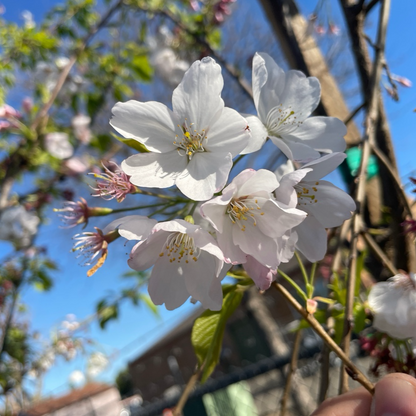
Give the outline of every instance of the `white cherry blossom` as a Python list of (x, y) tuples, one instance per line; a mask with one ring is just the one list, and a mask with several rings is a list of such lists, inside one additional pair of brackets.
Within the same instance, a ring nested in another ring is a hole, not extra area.
[[(331, 183), (321, 179), (339, 166), (347, 156), (343, 153), (332, 153), (312, 161), (295, 171), (291, 161), (281, 167), (276, 173), (281, 185), (275, 192), (276, 198), (289, 204), (288, 189), (296, 189), (297, 208), (304, 211), (308, 214), (307, 218), (292, 231), (297, 234), (296, 248), (310, 261), (315, 262), (320, 260), (325, 256), (327, 249), (327, 234), (325, 228), (337, 227), (350, 218), (356, 207), (354, 200), (348, 194)], [(282, 176), (284, 168), (289, 172)]]
[(246, 120), (234, 110), (224, 107), (224, 103), (220, 96), (223, 86), (220, 66), (211, 58), (205, 58), (200, 61), (196, 61), (186, 73), (182, 81), (173, 93), (173, 111), (161, 103), (131, 101), (116, 104), (113, 108), (113, 117), (109, 123), (124, 137), (132, 138), (144, 144), (151, 153), (133, 155), (124, 161), (121, 166), (125, 173), (131, 176), (130, 181), (137, 186), (163, 188), (175, 185), (189, 198), (200, 201), (207, 200), (224, 187), (232, 166), (232, 159), (247, 146), (249, 135)]
[(327, 153), (344, 151), (346, 146), (345, 140), (346, 128), (342, 121), (333, 117), (309, 117), (319, 104), (321, 91), (318, 79), (314, 77), (306, 77), (301, 71), (291, 70), (285, 73), (267, 53), (256, 53), (253, 59), (253, 73), (252, 78), (254, 103), (257, 110), (258, 116), (246, 116), (252, 135), (249, 145), (242, 153), (250, 153), (260, 149), (268, 137), (290, 160), (310, 160), (319, 158), (320, 152)]
[(69, 141), (69, 137), (67, 133), (59, 132), (50, 132), (45, 137), (45, 147), (48, 152), (53, 156), (59, 159), (68, 159), (73, 155), (74, 151), (73, 147)]
[[(282, 259), (286, 260), (285, 248), (287, 236), (285, 238), (287, 231), (301, 223), (306, 218), (306, 213), (276, 199), (272, 196), (272, 192), (279, 187), (279, 183), (272, 172), (265, 170), (256, 171), (251, 169), (247, 169), (240, 173), (223, 191), (222, 195), (205, 202), (201, 207), (201, 212), (204, 217), (209, 220), (217, 232), (217, 239), (220, 247), (225, 255), (226, 261), (234, 264), (245, 263), (248, 254), (267, 267), (274, 269), (278, 267)], [(295, 189), (288, 189), (288, 193), (296, 196)]]
[(222, 295), (221, 280), (225, 275), (223, 271), (223, 254), (213, 237), (199, 226), (187, 222), (183, 220), (174, 220), (166, 222), (158, 223), (153, 229), (152, 234), (145, 240), (138, 243), (132, 250), (128, 263), (131, 268), (139, 271), (146, 270), (154, 265), (151, 273), (148, 290), (152, 301), (157, 305), (165, 304), (167, 310), (172, 310), (182, 305), (191, 295), (193, 299), (200, 301), (203, 306), (212, 310), (220, 310), (222, 305)]
[(20, 248), (29, 246), (32, 240), (32, 237), (37, 233), (37, 229), (40, 222), (39, 218), (35, 213), (28, 212), (23, 206), (19, 205), (4, 209), (0, 214), (0, 240), (10, 241), (18, 247)]
[(388, 281), (375, 284), (372, 288), (368, 298), (370, 308), (372, 309), (374, 316), (373, 326), (380, 331), (386, 333), (394, 338), (401, 339), (413, 338), (416, 343), (416, 274), (410, 272), (410, 275), (400, 274), (391, 277)]

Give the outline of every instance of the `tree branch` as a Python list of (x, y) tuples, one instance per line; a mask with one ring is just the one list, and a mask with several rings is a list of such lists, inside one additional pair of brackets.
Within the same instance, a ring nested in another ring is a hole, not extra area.
[(318, 321), (303, 308), (287, 289), (277, 282), (273, 282), (272, 284), (289, 302), (294, 308), (308, 323), (314, 331), (318, 334), (331, 350), (335, 352), (342, 361), (348, 370), (348, 374), (356, 381), (360, 383), (364, 387), (372, 394), (374, 393), (374, 386), (360, 370), (355, 365), (339, 346), (335, 342), (327, 333)]
[[(371, 147), (375, 141), (375, 125), (378, 117), (379, 105), (380, 83), (382, 68), (384, 60), (384, 53), (386, 36), (390, 7), (390, 0), (384, 0), (381, 7), (380, 12), (377, 40), (378, 48), (375, 55), (371, 80), (371, 87), (367, 112), (365, 123), (366, 128), (359, 171), (357, 178), (358, 182), (356, 193), (357, 210), (353, 217), (352, 224), (352, 235), (347, 292), (344, 323), (344, 332), (342, 342), (343, 350), (348, 357), (350, 353), (350, 340), (352, 332), (353, 318), (353, 310), (357, 263), (357, 244), (362, 225), (362, 214), (364, 207), (366, 195), (365, 185), (367, 177), (367, 167), (371, 151)], [(340, 374), (340, 393), (348, 392), (348, 376), (344, 370), (344, 366), (342, 366)]]

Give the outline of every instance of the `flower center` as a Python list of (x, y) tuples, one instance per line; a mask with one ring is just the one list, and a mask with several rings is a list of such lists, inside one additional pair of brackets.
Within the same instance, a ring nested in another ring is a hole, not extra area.
[(233, 199), (229, 204), (226, 211), (232, 223), (238, 225), (242, 231), (246, 231), (246, 225), (248, 220), (252, 221), (252, 225), (257, 226), (256, 215), (264, 215), (264, 212), (262, 212), (257, 199), (248, 199), (248, 197), (243, 197), (236, 200)]
[(176, 262), (181, 263), (182, 259), (188, 264), (191, 260), (196, 262), (201, 254), (201, 250), (195, 246), (194, 239), (186, 234), (180, 233), (179, 232), (170, 234), (166, 241), (163, 251), (158, 256), (162, 257), (166, 254), (169, 259), (170, 263)]
[(313, 184), (305, 182), (302, 182), (294, 186), (297, 193), (298, 201), (298, 206), (313, 204), (319, 202), (317, 197), (319, 181), (318, 181)]
[(195, 153), (205, 152), (204, 143), (206, 144), (208, 138), (204, 129), (200, 132), (192, 128), (194, 123), (192, 123), (188, 126), (186, 118), (183, 126), (179, 126), (183, 132), (182, 138), (180, 140), (179, 135), (175, 135), (175, 141), (172, 143), (178, 147), (178, 153), (182, 156), (187, 156), (189, 161), (190, 161)]
[[(284, 130), (287, 132), (295, 130), (302, 122), (297, 120), (296, 112), (292, 110), (291, 106), (287, 109), (283, 109), (281, 103), (279, 106), (275, 107), (268, 113), (266, 123), (268, 129), (272, 134), (277, 135), (279, 131)], [(302, 113), (298, 114), (302, 116)]]

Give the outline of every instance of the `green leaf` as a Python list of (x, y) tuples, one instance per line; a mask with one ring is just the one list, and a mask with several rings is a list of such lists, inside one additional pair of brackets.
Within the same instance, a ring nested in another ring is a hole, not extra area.
[(145, 82), (149, 82), (152, 80), (153, 70), (150, 64), (146, 55), (140, 55), (133, 57), (133, 58), (130, 62), (130, 66), (131, 68), (139, 78), (141, 80)]
[(353, 309), (354, 315), (354, 332), (358, 334), (359, 333), (366, 327), (367, 314), (363, 305), (357, 302), (354, 306), (354, 311)]
[(113, 133), (111, 133), (113, 137), (117, 139), (117, 140), (136, 150), (141, 153), (146, 153), (150, 151), (141, 143), (133, 139), (128, 139), (120, 137)]
[(99, 320), (99, 324), (101, 329), (104, 329), (107, 323), (111, 320), (118, 318), (118, 306), (117, 304), (113, 304), (100, 309), (98, 318)]
[(192, 330), (191, 341), (193, 346), (200, 366), (204, 363), (204, 368), (200, 382), (205, 382), (212, 372), (219, 361), (225, 327), (226, 323), (228, 319), (239, 305), (242, 299), (244, 291), (240, 285), (231, 285), (225, 287), (222, 309), (219, 311), (212, 311), (208, 310), (203, 313), (200, 317), (196, 319)]

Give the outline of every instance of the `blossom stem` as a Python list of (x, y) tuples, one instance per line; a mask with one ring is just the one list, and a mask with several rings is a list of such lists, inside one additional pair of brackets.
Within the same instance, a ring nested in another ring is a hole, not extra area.
[(312, 287), (313, 287), (314, 283), (314, 281), (317, 265), (318, 263), (316, 262), (312, 264), (312, 266), (310, 274), (309, 282)]
[(314, 316), (308, 313), (290, 293), (287, 289), (277, 282), (273, 282), (272, 284), (289, 302), (301, 315), (308, 323), (311, 327), (322, 339), (328, 346), (342, 361), (347, 369), (348, 374), (356, 381), (358, 382), (372, 394), (374, 394), (374, 384), (369, 381), (365, 375), (361, 372), (344, 352), (328, 334), (318, 321), (316, 320)]
[(136, 194), (140, 194), (157, 197), (163, 199), (176, 200), (180, 202), (188, 202), (188, 200), (183, 198), (178, 198), (177, 196), (173, 196), (157, 193), (152, 192), (143, 190), (138, 187), (136, 187), (136, 191), (135, 192)]
[(194, 201), (188, 215), (191, 216), (193, 215), (195, 210), (198, 205), (198, 204), (197, 200), (195, 203)]
[(164, 205), (172, 205), (172, 203), (170, 202), (166, 202), (162, 203), (159, 203), (146, 205), (140, 206), (130, 207), (119, 209), (115, 209), (110, 213), (117, 213), (135, 210), (150, 208), (156, 207)]
[(308, 290), (309, 282), (309, 280), (307, 272), (305, 268), (302, 260), (298, 252), (296, 250), (294, 253), (300, 268), (302, 274), (304, 279), (305, 285), (306, 290)]
[(279, 269), (278, 268), (278, 273), (289, 283), (293, 286), (300, 296), (306, 301), (308, 300), (308, 298), (305, 293), (295, 281), (289, 277), (289, 276)]

